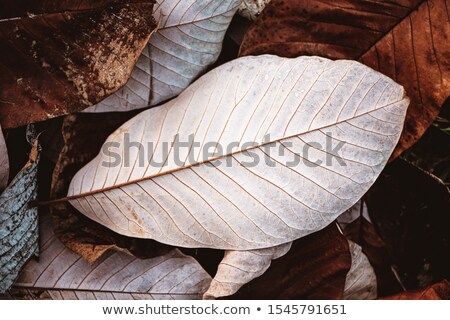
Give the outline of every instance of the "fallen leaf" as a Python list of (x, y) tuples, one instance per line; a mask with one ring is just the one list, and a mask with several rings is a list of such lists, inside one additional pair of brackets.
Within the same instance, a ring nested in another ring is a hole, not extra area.
[(217, 60), (221, 51), (223, 39), (230, 22), (241, 0), (225, 0), (221, 1), (207, 0), (157, 0), (157, 5), (155, 3), (153, 17), (160, 23), (157, 30), (153, 35), (141, 55), (126, 86), (98, 104), (86, 110), (88, 112), (99, 112), (124, 111), (156, 105), (179, 94), (213, 63)]
[(401, 159), (397, 159), (387, 167), (367, 194), (366, 198), (370, 216), (377, 231), (385, 243), (390, 257), (396, 267), (399, 278), (407, 290), (413, 290), (423, 288), (441, 280), (450, 278), (449, 239), (448, 227), (450, 223), (450, 201), (449, 190), (439, 179), (407, 162)]
[(266, 272), (272, 261), (285, 255), (291, 248), (292, 242), (269, 248), (245, 251), (226, 251), (223, 259), (219, 265), (217, 272), (210, 285), (207, 292), (203, 295), (203, 299), (215, 299), (232, 295), (238, 291), (242, 286)]
[(345, 285), (343, 295), (343, 299), (348, 300), (368, 300), (377, 298), (377, 281), (375, 273), (368, 259), (362, 251), (362, 247), (349, 240), (349, 248), (351, 255), (351, 267), (346, 276)]
[[(13, 286), (19, 292), (45, 292), (46, 297), (52, 299), (97, 299), (101, 300), (128, 299), (189, 299), (200, 298), (209, 285), (211, 278), (192, 257), (183, 255), (177, 248), (162, 256), (150, 259), (142, 260), (123, 252), (110, 252), (92, 265), (63, 245), (54, 234), (48, 215), (44, 215), (41, 220), (41, 252), (39, 261), (30, 261), (23, 269), (20, 276)], [(15, 298), (19, 297), (16, 292)], [(42, 293), (38, 295), (39, 299)]]
[(15, 177), (7, 188), (0, 194), (0, 294), (9, 289), (18, 275), (23, 265), (34, 255), (38, 255), (39, 251), (38, 246), (38, 209), (35, 207), (30, 207), (30, 202), (35, 201), (37, 197), (37, 172), (39, 160), (39, 148), (38, 139), (35, 139), (30, 153), (29, 160), (22, 170)]
[(82, 110), (100, 101), (123, 86), (127, 81), (140, 54), (155, 27), (151, 16), (153, 0), (108, 0), (94, 1), (84, 0), (78, 1), (38, 0), (30, 2), (11, 0), (3, 0), (0, 16), (0, 84), (0, 122), (4, 128), (11, 128)]
[[(151, 239), (174, 246), (234, 250), (254, 250), (279, 245), (322, 229), (362, 197), (382, 170), (400, 135), (408, 102), (401, 87), (388, 78), (359, 63), (350, 61), (332, 61), (317, 57), (284, 58), (268, 56), (244, 57), (221, 66), (201, 78), (175, 99), (160, 107), (144, 111), (123, 125), (108, 138), (97, 157), (79, 171), (72, 180), (68, 193), (70, 203), (89, 218), (123, 235)], [(188, 144), (183, 149), (177, 142)]]
[(250, 20), (255, 21), (264, 9), (265, 7), (271, 0), (243, 0), (240, 5), (238, 9), (238, 13), (242, 16)]
[(272, 0), (255, 23), (249, 30), (241, 46), (240, 55), (274, 54), (287, 57), (294, 57), (302, 55), (316, 55), (336, 59), (351, 59), (358, 60), (392, 78), (404, 87), (411, 99), (411, 105), (408, 110), (404, 132), (391, 158), (395, 158), (419, 139), (438, 114), (440, 108), (450, 92), (450, 56), (448, 52), (448, 40), (450, 36), (450, 24), (448, 7), (448, 0), (368, 1), (356, 1), (314, 0), (307, 1), (287, 0)]
[(261, 276), (242, 287), (231, 299), (315, 299), (342, 299), (346, 276), (351, 266), (351, 258), (348, 241), (339, 231), (334, 223), (324, 229), (315, 233), (294, 241), (291, 249), (285, 256), (273, 261), (269, 269)]
[(440, 282), (432, 285), (426, 288), (421, 290), (411, 291), (406, 291), (387, 297), (381, 299), (385, 300), (450, 300), (450, 281), (444, 280)]
[(9, 175), (9, 161), (6, 143), (3, 134), (3, 132), (0, 125), (0, 192), (4, 190), (8, 183)]
[[(148, 258), (165, 254), (172, 248), (150, 240), (134, 239), (122, 236), (88, 219), (77, 211), (67, 201), (49, 206), (56, 235), (64, 245), (91, 263), (96, 261), (110, 249), (128, 250), (138, 257)], [(64, 145), (60, 153), (54, 169), (50, 193), (51, 197), (61, 197), (66, 194), (71, 180), (77, 171), (94, 158), (101, 146), (109, 135), (119, 126), (134, 116), (135, 112), (129, 113), (110, 113), (106, 116), (102, 114), (84, 114), (70, 115), (65, 118), (61, 129)]]

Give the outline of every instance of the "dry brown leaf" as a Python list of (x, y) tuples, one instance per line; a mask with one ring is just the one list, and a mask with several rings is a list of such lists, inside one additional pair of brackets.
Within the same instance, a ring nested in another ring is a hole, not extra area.
[[(322, 229), (362, 197), (375, 180), (387, 161), (400, 135), (408, 102), (402, 87), (383, 75), (359, 63), (351, 61), (333, 61), (317, 57), (303, 57), (289, 59), (266, 55), (257, 57), (244, 57), (218, 67), (201, 78), (175, 99), (159, 107), (142, 112), (115, 131), (105, 143), (97, 157), (79, 171), (72, 180), (68, 193), (71, 204), (88, 217), (123, 235), (151, 239), (171, 245), (196, 248), (201, 247), (231, 250), (254, 250), (283, 244)], [(181, 147), (177, 142), (187, 142), (191, 133), (196, 147)]]
[(450, 300), (450, 281), (444, 280), (440, 282), (432, 285), (426, 288), (421, 290), (409, 291), (402, 292), (388, 297), (382, 298), (382, 300)]
[[(58, 203), (48, 207), (52, 215), (56, 234), (63, 244), (93, 264), (101, 256), (110, 249), (118, 249), (130, 251), (137, 256), (148, 258), (166, 253), (170, 248), (150, 240), (140, 240), (124, 237), (84, 217), (68, 203)], [(95, 156), (105, 139), (120, 125), (132, 117), (136, 113), (111, 113), (106, 116), (102, 114), (83, 114), (66, 116), (61, 130), (64, 141), (64, 145), (54, 169), (51, 189), (50, 193), (52, 197), (60, 197), (66, 194), (70, 181), (75, 173)]]
[(231, 298), (236, 299), (342, 299), (346, 276), (351, 266), (351, 259), (348, 242), (338, 229), (334, 223), (324, 229), (315, 233), (294, 241), (291, 250), (284, 256), (272, 262), (271, 266), (264, 274), (245, 285)]
[(3, 0), (0, 15), (0, 84), (0, 122), (4, 128), (11, 128), (81, 110), (98, 102), (124, 85), (130, 76), (133, 68), (140, 54), (156, 25), (151, 16), (153, 4), (153, 0), (103, 0), (99, 1), (87, 0), (75, 1), (41, 0), (29, 1)]
[(355, 59), (389, 76), (405, 87), (406, 92), (411, 98), (411, 105), (408, 111), (405, 128), (399, 143), (393, 154), (393, 159), (419, 139), (438, 114), (440, 108), (450, 92), (450, 57), (448, 47), (450, 33), (449, 0), (411, 0), (377, 1), (312, 0), (308, 1), (286, 0), (272, 0), (246, 35), (241, 47), (240, 55), (276, 54), (281, 56), (292, 57), (303, 55), (315, 55), (338, 59)]
[(211, 278), (193, 258), (182, 254), (178, 249), (174, 249), (162, 256), (142, 260), (122, 252), (116, 252), (105, 255), (92, 266), (81, 257), (64, 246), (54, 234), (49, 216), (45, 214), (41, 218), (41, 239), (40, 243), (41, 249), (39, 261), (31, 261), (26, 264), (14, 286), (16, 290), (12, 292), (13, 298), (18, 298), (24, 293), (33, 293), (41, 298), (40, 294), (44, 291), (44, 297), (52, 299), (98, 299), (102, 300), (129, 299), (199, 299), (206, 290), (210, 282)]

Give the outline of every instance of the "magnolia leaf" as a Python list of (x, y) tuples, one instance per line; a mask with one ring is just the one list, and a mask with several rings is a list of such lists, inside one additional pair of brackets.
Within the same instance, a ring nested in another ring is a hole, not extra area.
[(373, 299), (377, 298), (377, 282), (375, 273), (368, 259), (364, 254), (361, 247), (353, 242), (349, 240), (349, 247), (352, 261), (350, 269), (346, 276), (343, 299), (359, 299), (357, 300), (366, 299)]
[(0, 122), (4, 128), (15, 127), (82, 110), (100, 101), (123, 86), (127, 81), (142, 50), (147, 43), (155, 25), (151, 16), (153, 5), (153, 0), (103, 0), (99, 1), (87, 0), (75, 1), (41, 0), (27, 1), (3, 0), (0, 15), (0, 80)]
[[(143, 239), (134, 239), (120, 235), (85, 217), (66, 202), (61, 202), (48, 207), (51, 214), (55, 234), (64, 245), (91, 263), (93, 263), (109, 250), (118, 248), (129, 251), (141, 258), (150, 258), (164, 254), (172, 248), (151, 240)], [(136, 114), (135, 111), (130, 113), (110, 113), (106, 118), (103, 114), (82, 113), (67, 116), (63, 122), (61, 131), (64, 144), (56, 163), (53, 175), (50, 193), (51, 197), (61, 197), (66, 194), (71, 180), (77, 171), (95, 157), (104, 141), (115, 129)]]
[(194, 80), (212, 64), (217, 60), (221, 51), (223, 39), (230, 22), (241, 0), (224, 0), (220, 1), (208, 0), (158, 0), (154, 7), (153, 17), (160, 22), (158, 28), (143, 51), (126, 86), (98, 104), (86, 110), (88, 112), (126, 111), (158, 104), (179, 94)]
[(274, 299), (302, 299), (307, 300), (328, 299), (342, 299), (346, 276), (351, 266), (351, 258), (348, 241), (340, 232), (335, 223), (321, 230), (305, 237), (294, 241), (289, 252), (272, 262), (270, 267), (264, 274), (245, 285), (235, 294), (230, 298), (235, 299), (255, 299), (259, 300)]
[(340, 214), (359, 200), (372, 184), (386, 163), (400, 136), (408, 101), (403, 88), (385, 76), (357, 62), (351, 61), (333, 61), (317, 57), (303, 57), (289, 59), (266, 55), (257, 57), (244, 57), (223, 65), (205, 75), (175, 99), (158, 108), (144, 111), (123, 125), (108, 138), (97, 157), (79, 171), (72, 180), (68, 193), (70, 203), (90, 218), (121, 234), (134, 237), (151, 238), (163, 243), (185, 247), (205, 247), (229, 250), (252, 250), (280, 245), (324, 228)]
[(263, 249), (244, 251), (226, 251), (223, 259), (219, 265), (217, 272), (207, 292), (204, 294), (203, 299), (215, 299), (221, 297), (229, 296), (237, 292), (243, 285), (260, 276), (268, 269), (272, 261), (285, 255), (291, 248), (292, 242), (277, 246)]
[(450, 24), (447, 0), (420, 0), (366, 1), (320, 0), (299, 1), (295, 0), (272, 0), (252, 27), (248, 31), (241, 46), (240, 55), (274, 54), (287, 57), (295, 57), (301, 55), (317, 55), (335, 59), (352, 59), (357, 60), (385, 74), (404, 86), (411, 98), (411, 106), (408, 110), (405, 129), (393, 155), (393, 159), (418, 140), (433, 121), (450, 92), (450, 56), (448, 52), (448, 40), (450, 36)]
[(264, 9), (265, 7), (271, 0), (243, 0), (238, 9), (238, 14), (250, 20), (255, 21)]
[(345, 231), (347, 227), (357, 220), (358, 219), (362, 217), (368, 221), (369, 222), (370, 222), (370, 218), (368, 212), (367, 206), (363, 199), (360, 199), (356, 204), (349, 209), (347, 210), (343, 213), (336, 219), (341, 229)]
[(30, 207), (30, 202), (35, 201), (37, 197), (37, 174), (39, 159), (39, 148), (38, 139), (35, 139), (27, 164), (24, 167), (10, 183), (0, 196), (0, 292), (4, 292), (9, 289), (18, 275), (22, 267), (29, 259), (32, 255), (38, 255), (38, 211), (36, 207)]
[(164, 255), (156, 258), (142, 260), (123, 252), (109, 252), (92, 265), (63, 245), (54, 235), (49, 216), (44, 215), (41, 220), (41, 250), (39, 262), (32, 260), (23, 268), (20, 276), (14, 285), (14, 289), (37, 291), (45, 291), (47, 296), (54, 299), (173, 299), (200, 298), (209, 285), (211, 278), (192, 257), (183, 255), (177, 248)]
[(9, 161), (6, 143), (3, 134), (3, 132), (0, 125), (0, 192), (4, 190), (8, 183), (9, 175)]

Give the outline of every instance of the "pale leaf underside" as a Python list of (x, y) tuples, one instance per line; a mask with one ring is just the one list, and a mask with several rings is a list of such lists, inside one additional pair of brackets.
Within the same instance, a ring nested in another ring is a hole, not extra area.
[(99, 112), (126, 111), (155, 105), (179, 94), (209, 66), (216, 61), (220, 53), (224, 36), (241, 0), (227, 0), (223, 1), (203, 0), (158, 0), (154, 7), (154, 18), (160, 21), (158, 29), (151, 37), (149, 43), (144, 49), (133, 71), (130, 79), (123, 88), (93, 107), (88, 108), (86, 112)]
[(179, 250), (175, 249), (167, 254), (156, 258), (142, 260), (134, 257), (124, 252), (112, 252), (106, 254), (91, 266), (87, 261), (64, 246), (55, 236), (48, 216), (44, 216), (41, 222), (41, 251), (39, 261), (30, 261), (24, 268), (14, 286), (15, 290), (23, 294), (32, 292), (36, 290), (45, 291), (47, 298), (56, 299), (183, 299), (201, 298), (212, 279), (193, 258), (183, 255)]
[(2, 190), (7, 186), (9, 174), (9, 160), (8, 156), (6, 143), (3, 134), (3, 132), (0, 125), (0, 191), (4, 191)]
[[(381, 172), (399, 138), (408, 104), (403, 88), (385, 76), (357, 62), (341, 60), (333, 61), (317, 57), (302, 57), (290, 59), (267, 55), (255, 57), (244, 57), (223, 65), (202, 77), (175, 99), (158, 108), (145, 111), (126, 123), (108, 138), (109, 152), (102, 152), (76, 174), (70, 185), (68, 195), (73, 197), (70, 203), (87, 216), (117, 232), (128, 236), (150, 238), (172, 245), (188, 247), (206, 247), (233, 250), (251, 250), (279, 245), (322, 229), (361, 198)], [(170, 148), (175, 139), (186, 143), (190, 134), (199, 145), (195, 148)], [(125, 133), (130, 141), (143, 143), (141, 148), (132, 147), (124, 154)], [(113, 165), (112, 151), (123, 160), (118, 165)], [(340, 143), (344, 143), (338, 151), (332, 150)], [(210, 154), (201, 153), (209, 145)]]
[(349, 247), (352, 259), (351, 268), (347, 274), (344, 288), (343, 299), (373, 299), (377, 298), (377, 282), (375, 273), (368, 259), (362, 251), (361, 247), (349, 240)]
[(286, 254), (292, 246), (292, 242), (269, 248), (245, 251), (226, 251), (223, 259), (219, 265), (217, 272), (207, 292), (204, 294), (203, 299), (215, 299), (221, 297), (229, 296), (237, 292), (243, 285), (260, 276), (270, 267), (272, 260), (277, 259)]

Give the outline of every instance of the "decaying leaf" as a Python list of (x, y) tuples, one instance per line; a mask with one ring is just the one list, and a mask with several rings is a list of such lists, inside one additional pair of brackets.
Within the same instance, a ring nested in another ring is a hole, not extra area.
[(178, 249), (174, 249), (165, 255), (150, 259), (141, 260), (123, 252), (111, 252), (92, 265), (63, 245), (54, 235), (49, 217), (45, 214), (41, 220), (41, 250), (39, 262), (31, 260), (23, 269), (20, 276), (14, 285), (15, 290), (19, 289), (19, 293), (24, 290), (33, 291), (44, 291), (47, 297), (53, 299), (146, 299), (187, 299), (200, 298), (209, 285), (211, 278), (192, 257), (183, 255)]
[(37, 172), (39, 160), (39, 148), (38, 139), (35, 139), (30, 153), (29, 160), (22, 170), (15, 177), (7, 188), (0, 194), (0, 294), (9, 289), (18, 275), (23, 265), (34, 255), (38, 255), (38, 209), (29, 207), (31, 201), (35, 201), (37, 197)]
[(245, 285), (231, 298), (236, 299), (342, 299), (346, 276), (351, 266), (351, 258), (348, 241), (340, 232), (334, 223), (327, 227), (310, 235), (294, 241), (292, 247), (288, 253), (282, 257), (273, 261), (270, 267), (264, 274)]
[(281, 245), (263, 249), (244, 251), (226, 251), (223, 259), (219, 265), (217, 272), (211, 283), (208, 291), (204, 294), (203, 299), (214, 299), (231, 295), (237, 292), (243, 285), (260, 276), (268, 269), (272, 261), (285, 255), (291, 248), (292, 242)]
[(15, 127), (65, 114), (82, 110), (100, 101), (124, 85), (128, 79), (137, 60), (156, 25), (151, 16), (153, 5), (153, 0), (108, 0), (94, 1), (90, 0), (72, 1), (44, 0), (27, 1), (3, 0), (0, 16), (0, 74), (0, 122), (4, 128)]
[(366, 299), (368, 300), (377, 298), (377, 281), (375, 273), (368, 259), (362, 251), (362, 247), (349, 240), (349, 247), (352, 261), (350, 270), (347, 273), (343, 295), (343, 299), (355, 299), (359, 300)]
[(3, 134), (3, 132), (0, 125), (0, 192), (4, 190), (8, 183), (9, 175), (9, 161), (6, 143)]
[(385, 300), (450, 300), (450, 283), (447, 279), (440, 282), (432, 285), (426, 288), (421, 290), (411, 291), (407, 291), (399, 293), (398, 294), (383, 298)]
[(369, 212), (375, 228), (385, 243), (390, 257), (397, 268), (400, 279), (407, 290), (414, 290), (424, 288), (441, 280), (450, 278), (449, 237), (448, 228), (450, 224), (450, 201), (449, 190), (439, 179), (411, 164), (401, 159), (397, 159), (386, 168), (366, 196)]
[(158, 29), (152, 36), (148, 44), (143, 51), (131, 76), (126, 86), (100, 103), (86, 110), (88, 112), (126, 111), (158, 104), (181, 93), (185, 88), (211, 65), (215, 62), (221, 52), (223, 39), (230, 22), (241, 0), (224, 0), (220, 1), (208, 0), (158, 0), (154, 7), (153, 17), (159, 22)]
[[(355, 203), (370, 187), (386, 163), (400, 135), (408, 102), (402, 87), (383, 75), (354, 61), (333, 61), (317, 57), (303, 57), (289, 59), (266, 55), (257, 57), (244, 57), (220, 66), (197, 81), (178, 97), (160, 107), (144, 111), (123, 125), (108, 138), (97, 157), (78, 172), (72, 180), (68, 194), (71, 204), (88, 217), (121, 234), (134, 237), (149, 238), (171, 245), (186, 247), (205, 247), (230, 250), (254, 250), (279, 245), (322, 229)], [(179, 147), (178, 142), (188, 143), (188, 147)]]
[(242, 16), (250, 20), (255, 21), (261, 13), (265, 7), (271, 0), (243, 0), (240, 5), (238, 9), (238, 13)]
[(440, 108), (450, 92), (450, 56), (448, 52), (448, 42), (450, 38), (449, 0), (436, 0), (352, 1), (320, 0), (301, 1), (293, 0), (272, 0), (255, 23), (249, 30), (242, 44), (240, 55), (275, 54), (288, 57), (295, 57), (301, 55), (316, 55), (336, 59), (355, 59), (385, 74), (404, 86), (406, 91), (411, 98), (411, 106), (408, 110), (405, 128), (399, 143), (393, 154), (394, 159), (421, 137), (438, 113)]
[[(52, 216), (55, 234), (64, 245), (90, 262), (93, 263), (109, 250), (114, 249), (126, 250), (142, 258), (148, 258), (166, 254), (171, 248), (150, 240), (134, 239), (122, 236), (86, 218), (65, 201), (48, 207)], [(64, 141), (64, 145), (55, 166), (50, 193), (51, 197), (55, 198), (65, 196), (71, 180), (77, 171), (94, 158), (107, 137), (118, 127), (135, 115), (135, 111), (130, 113), (109, 113), (107, 117), (103, 114), (87, 114), (83, 113), (67, 116), (64, 120), (61, 131)]]

